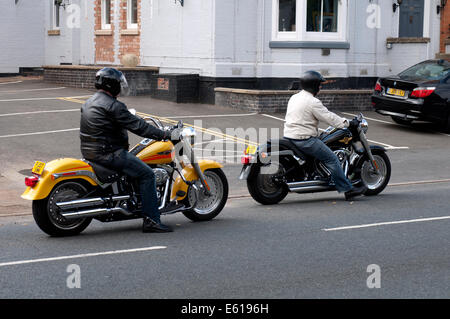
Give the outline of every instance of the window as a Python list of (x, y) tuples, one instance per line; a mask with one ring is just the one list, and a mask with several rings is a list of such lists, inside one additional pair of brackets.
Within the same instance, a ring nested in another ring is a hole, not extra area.
[(138, 28), (138, 0), (128, 0), (127, 5), (127, 28), (130, 29), (134, 29)]
[(339, 0), (307, 0), (307, 25), (306, 32), (337, 32), (338, 1)]
[(57, 30), (60, 28), (60, 9), (61, 7), (60, 2), (55, 1), (53, 2), (52, 19), (53, 22), (52, 29)]
[(273, 0), (273, 23), (272, 40), (276, 41), (278, 40), (282, 41), (286, 40), (291, 41), (339, 41), (344, 42), (346, 35), (346, 25), (348, 0)]
[(281, 32), (295, 32), (296, 28), (296, 0), (279, 0), (279, 26), (278, 31)]
[(102, 14), (101, 16), (102, 22), (102, 29), (111, 29), (111, 0), (102, 0), (102, 6), (101, 10)]

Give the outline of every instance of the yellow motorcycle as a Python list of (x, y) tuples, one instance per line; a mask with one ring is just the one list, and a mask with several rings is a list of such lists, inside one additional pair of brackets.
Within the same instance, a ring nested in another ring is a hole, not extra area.
[[(81, 159), (63, 158), (46, 163), (36, 162), (32, 170), (33, 176), (25, 178), (26, 189), (21, 198), (33, 201), (32, 208), (34, 219), (41, 230), (52, 236), (68, 236), (80, 234), (94, 219), (104, 222), (111, 222), (142, 218), (142, 205), (138, 183), (130, 178), (92, 162)], [(193, 221), (206, 221), (215, 218), (222, 210), (228, 198), (228, 183), (221, 164), (210, 160), (197, 160), (192, 148), (196, 133), (193, 128), (184, 126), (181, 121), (174, 127), (181, 131), (179, 141), (157, 141), (146, 138), (129, 151), (152, 168), (155, 174), (159, 208), (161, 215), (173, 214), (180, 212)], [(150, 120), (160, 128), (165, 129), (159, 120), (150, 117), (145, 120)]]

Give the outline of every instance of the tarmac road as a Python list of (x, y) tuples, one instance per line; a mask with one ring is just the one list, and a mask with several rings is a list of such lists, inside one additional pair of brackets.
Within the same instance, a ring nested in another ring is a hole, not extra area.
[[(183, 119), (187, 124), (202, 119), (201, 127), (212, 130), (218, 146), (214, 158), (223, 160), (230, 185), (230, 198), (223, 212), (212, 222), (192, 223), (182, 215), (167, 216), (163, 219), (177, 231), (170, 234), (141, 234), (139, 221), (104, 224), (94, 221), (82, 235), (70, 238), (50, 238), (39, 230), (32, 219), (30, 203), (19, 198), (24, 189), (23, 178), (36, 160), (48, 161), (60, 157), (80, 157), (78, 132), (80, 103), (90, 95), (91, 91), (64, 88), (38, 81), (24, 81), (0, 86), (0, 298), (226, 298), (450, 298), (450, 236), (448, 231), (450, 223), (449, 197), (450, 193), (450, 136), (425, 123), (404, 127), (391, 123), (390, 119), (371, 112), (364, 112), (369, 120), (368, 138), (374, 143), (388, 148), (393, 170), (390, 186), (380, 196), (362, 198), (349, 204), (336, 192), (305, 195), (292, 194), (278, 206), (263, 207), (249, 198), (245, 183), (237, 180), (240, 170), (239, 159), (245, 144), (226, 133), (228, 128), (283, 128), (283, 114), (254, 114), (209, 105), (191, 104), (177, 104), (140, 97), (124, 97), (129, 108), (136, 108), (140, 113)], [(80, 270), (80, 288), (67, 288), (67, 266), (77, 264)], [(373, 269), (370, 265), (378, 265), (381, 288), (368, 288)], [(231, 144), (234, 148), (227, 158), (220, 158), (221, 151)], [(199, 148), (210, 146), (211, 134), (204, 134), (205, 142)], [(351, 119), (351, 113), (340, 114)], [(132, 135), (133, 143), (140, 139)]]

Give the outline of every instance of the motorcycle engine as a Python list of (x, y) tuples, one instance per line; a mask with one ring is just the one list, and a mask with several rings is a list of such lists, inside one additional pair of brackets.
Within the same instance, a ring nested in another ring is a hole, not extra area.
[(164, 169), (158, 168), (154, 168), (156, 169), (153, 169), (155, 176), (156, 186), (164, 186), (166, 182), (169, 178), (169, 176), (168, 172)]

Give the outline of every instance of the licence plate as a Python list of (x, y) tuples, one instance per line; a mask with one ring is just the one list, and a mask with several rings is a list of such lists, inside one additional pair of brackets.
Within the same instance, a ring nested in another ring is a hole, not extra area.
[(406, 91), (397, 89), (389, 88), (387, 91), (388, 94), (402, 97), (405, 97), (405, 92)]
[(252, 155), (256, 153), (257, 151), (257, 146), (248, 146), (245, 153), (248, 155)]
[(36, 161), (32, 169), (32, 173), (38, 175), (42, 175), (43, 172), (46, 164), (42, 162)]

